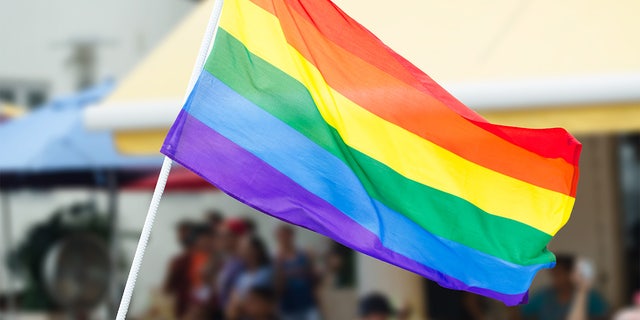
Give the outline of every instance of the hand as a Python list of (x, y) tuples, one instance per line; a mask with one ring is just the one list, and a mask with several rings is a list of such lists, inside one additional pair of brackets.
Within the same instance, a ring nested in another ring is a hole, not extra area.
[(579, 292), (589, 292), (593, 285), (593, 279), (585, 277), (582, 273), (578, 268), (575, 269), (572, 275), (572, 280), (576, 288)]

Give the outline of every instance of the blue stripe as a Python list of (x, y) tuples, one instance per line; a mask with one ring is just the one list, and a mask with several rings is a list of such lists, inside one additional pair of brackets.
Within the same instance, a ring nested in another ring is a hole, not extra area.
[(385, 247), (438, 271), (450, 275), (470, 286), (488, 289), (507, 294), (519, 294), (527, 291), (536, 272), (542, 268), (552, 267), (554, 263), (524, 266), (514, 264), (446, 239), (431, 234), (404, 216), (392, 210), (369, 196), (357, 177), (346, 164), (286, 124), (244, 98), (209, 73), (203, 71), (184, 109), (191, 115), (243, 148), (249, 151), (306, 189), (334, 206), (365, 228), (378, 236)]

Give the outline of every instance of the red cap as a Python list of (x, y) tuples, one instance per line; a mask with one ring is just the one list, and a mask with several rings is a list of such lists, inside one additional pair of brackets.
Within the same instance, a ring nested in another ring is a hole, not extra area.
[(248, 226), (246, 222), (243, 220), (239, 218), (229, 218), (224, 221), (224, 226), (230, 230), (233, 234), (237, 236), (241, 236), (245, 234), (248, 230)]

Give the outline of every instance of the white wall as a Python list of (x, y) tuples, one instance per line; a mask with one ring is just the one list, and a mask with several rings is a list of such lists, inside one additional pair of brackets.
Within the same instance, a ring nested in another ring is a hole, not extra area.
[(50, 97), (72, 92), (74, 85), (73, 73), (66, 61), (72, 53), (67, 43), (72, 40), (91, 39), (105, 42), (104, 46), (98, 49), (98, 78), (114, 77), (118, 78), (127, 73), (194, 5), (195, 1), (185, 0), (101, 0), (25, 0), (21, 1), (0, 1), (0, 79), (44, 80), (51, 84)]

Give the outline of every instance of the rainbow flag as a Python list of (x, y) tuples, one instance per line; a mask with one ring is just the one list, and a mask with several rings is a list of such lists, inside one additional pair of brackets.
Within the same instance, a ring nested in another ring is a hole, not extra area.
[(530, 284), (538, 269), (554, 267), (555, 257), (546, 247), (553, 235), (568, 221), (575, 200), (580, 143), (563, 129), (525, 129), (491, 124), (455, 99), (429, 77), (389, 48), (328, 0), (225, 0), (214, 44), (201, 75), (165, 141), (162, 152), (242, 202), (272, 216), (326, 235), (349, 247), (438, 282), (442, 286), (481, 294), (514, 305), (525, 302)]

